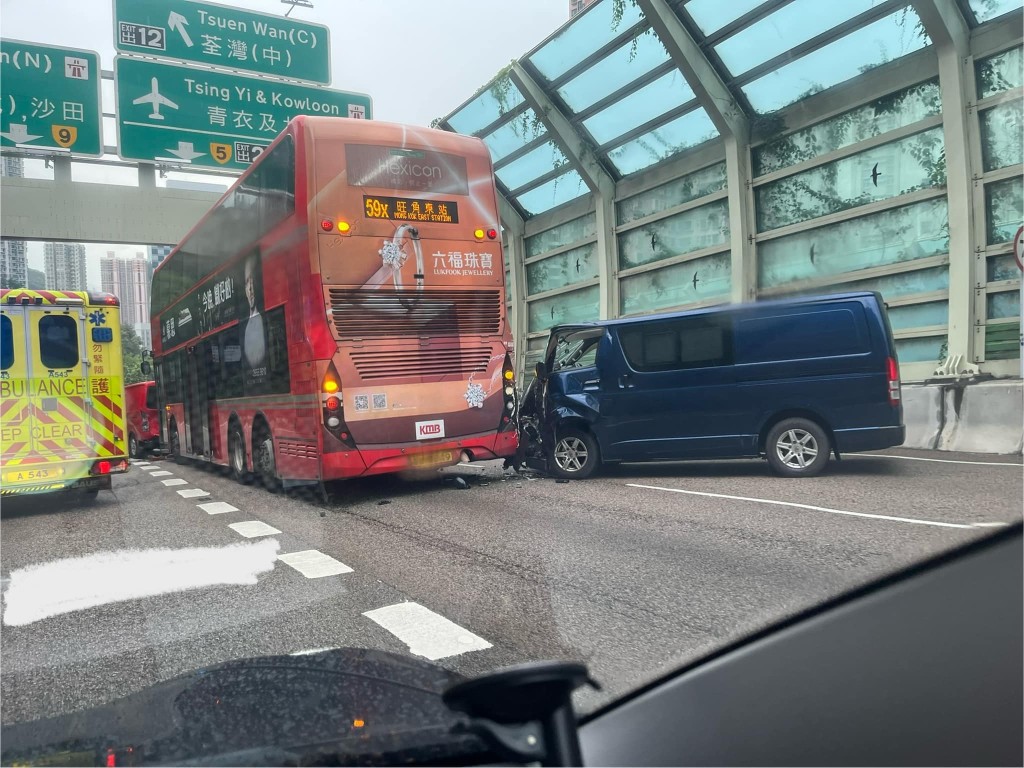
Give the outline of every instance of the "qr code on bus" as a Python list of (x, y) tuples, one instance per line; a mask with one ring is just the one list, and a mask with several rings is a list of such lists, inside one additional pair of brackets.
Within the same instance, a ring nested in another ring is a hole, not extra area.
[(384, 393), (373, 394), (373, 408), (376, 410), (387, 409), (387, 395)]
[(354, 398), (355, 409), (357, 412), (369, 410), (369, 399), (367, 395), (356, 395)]

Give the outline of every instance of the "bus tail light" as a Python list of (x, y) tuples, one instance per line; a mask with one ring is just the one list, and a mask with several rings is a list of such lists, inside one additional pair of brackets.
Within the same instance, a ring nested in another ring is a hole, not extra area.
[(352, 449), (356, 447), (344, 418), (344, 399), (341, 389), (341, 382), (333, 361), (329, 365), (322, 382), (322, 418), (325, 429), (334, 437), (347, 447)]
[(901, 401), (901, 384), (899, 374), (898, 363), (894, 357), (887, 357), (887, 364), (888, 388), (888, 394), (890, 405), (894, 407), (898, 406)]
[(327, 218), (323, 218), (320, 223), (322, 231), (327, 232), (331, 232), (334, 227), (334, 223), (331, 219)]
[(508, 431), (516, 428), (516, 419), (517, 403), (515, 385), (515, 375), (510, 358), (506, 356), (503, 368), (502, 381), (504, 406), (499, 427), (499, 432)]
[(497, 230), (493, 228), (488, 229), (486, 234), (488, 239), (493, 240), (497, 238), (498, 234)]
[(324, 394), (332, 395), (339, 392), (341, 388), (340, 380), (333, 362), (331, 362), (324, 376), (321, 389)]

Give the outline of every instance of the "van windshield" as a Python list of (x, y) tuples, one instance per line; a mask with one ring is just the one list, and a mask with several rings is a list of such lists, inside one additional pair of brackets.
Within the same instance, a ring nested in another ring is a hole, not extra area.
[(581, 331), (569, 332), (558, 335), (551, 357), (551, 371), (557, 371), (570, 368), (582, 368), (595, 366), (600, 338), (604, 333), (600, 330), (589, 329)]

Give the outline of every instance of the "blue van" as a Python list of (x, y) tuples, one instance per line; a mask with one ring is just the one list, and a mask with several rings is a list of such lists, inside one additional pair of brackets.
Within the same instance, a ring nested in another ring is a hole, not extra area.
[(823, 471), (831, 455), (897, 446), (905, 440), (897, 358), (891, 329), (881, 296), (870, 291), (727, 306), (677, 313), (556, 327), (551, 331), (545, 359), (537, 364), (537, 376), (525, 395), (521, 417), (526, 465), (561, 477), (582, 479), (593, 474), (602, 463), (764, 457), (777, 475), (808, 478)]

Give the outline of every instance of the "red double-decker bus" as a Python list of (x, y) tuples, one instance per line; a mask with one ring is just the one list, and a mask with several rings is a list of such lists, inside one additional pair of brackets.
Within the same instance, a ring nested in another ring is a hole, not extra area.
[(517, 444), (511, 334), (505, 311), (504, 272), (491, 160), (482, 141), (436, 130), (353, 119), (304, 117), (294, 119), (157, 269), (153, 279), (152, 322), (156, 378), (164, 407), (163, 437), (172, 455), (227, 465), (238, 480), (258, 473), (267, 486), (290, 485), (512, 456)]

